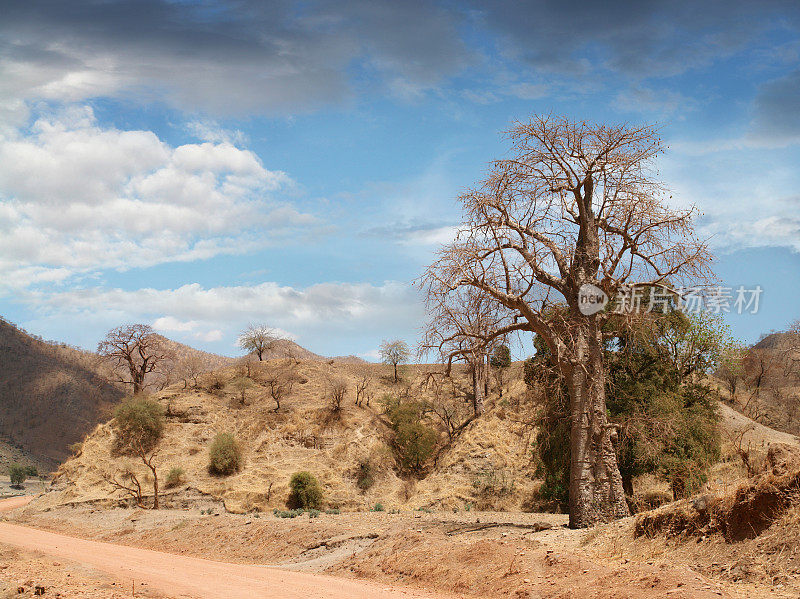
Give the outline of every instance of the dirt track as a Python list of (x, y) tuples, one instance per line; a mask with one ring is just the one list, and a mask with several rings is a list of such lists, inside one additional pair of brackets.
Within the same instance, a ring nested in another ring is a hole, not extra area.
[[(149, 590), (157, 590), (171, 597), (186, 597), (216, 599), (221, 598), (305, 599), (312, 598), (346, 599), (365, 598), (405, 599), (435, 597), (415, 591), (320, 575), (285, 571), (267, 567), (233, 564), (81, 539), (6, 523), (0, 523), (0, 543), (29, 551), (37, 551), (59, 559), (74, 561), (111, 575), (122, 581), (146, 582)], [(0, 512), (16, 508), (31, 500), (23, 498), (0, 501)]]

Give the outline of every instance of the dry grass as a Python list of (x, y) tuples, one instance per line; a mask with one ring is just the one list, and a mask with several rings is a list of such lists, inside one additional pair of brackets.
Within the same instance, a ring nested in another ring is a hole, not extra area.
[[(415, 399), (428, 399), (429, 390), (420, 385), (433, 366), (406, 366), (404, 380), (396, 385), (388, 381), (389, 367), (360, 363), (301, 361), (295, 365), (297, 380), (277, 411), (267, 388), (258, 386), (249, 391), (244, 407), (232, 382), (241, 375), (235, 366), (201, 378), (199, 388), (184, 390), (179, 383), (153, 396), (168, 409), (168, 422), (157, 461), (164, 475), (174, 466), (185, 469), (185, 484), (168, 492), (164, 500), (180, 506), (185, 489), (193, 489), (223, 501), (230, 512), (265, 510), (285, 506), (291, 474), (302, 469), (313, 473), (324, 487), (326, 505), (351, 510), (364, 510), (378, 502), (389, 509), (428, 507), (458, 509), (474, 506), (486, 509), (519, 509), (535, 489), (530, 461), (530, 431), (518, 423), (521, 408), (506, 400), (490, 408), (485, 416), (469, 425), (449, 448), (445, 431), (440, 431), (441, 450), (422, 480), (400, 478), (396, 471), (380, 397), (386, 394), (403, 395)], [(86, 439), (81, 454), (63, 464), (56, 479), (56, 491), (40, 501), (58, 504), (93, 501), (113, 503), (120, 499), (103, 481), (103, 473), (130, 468), (142, 470), (134, 461), (110, 455), (114, 434), (108, 424), (102, 424)], [(207, 474), (208, 444), (217, 432), (232, 431), (243, 448), (244, 465), (240, 473), (216, 479)], [(501, 473), (504, 480), (513, 481), (512, 490), (498, 497), (481, 497), (480, 482), (488, 473)], [(330, 410), (329, 380), (345, 381), (348, 390), (335, 417)], [(368, 457), (374, 466), (375, 482), (367, 491), (357, 487), (358, 465)], [(374, 398), (369, 406), (355, 406), (356, 382), (369, 375)], [(252, 375), (255, 380), (268, 376), (270, 369), (286, 367), (289, 358), (254, 364)], [(514, 398), (514, 389), (506, 391), (505, 396)]]

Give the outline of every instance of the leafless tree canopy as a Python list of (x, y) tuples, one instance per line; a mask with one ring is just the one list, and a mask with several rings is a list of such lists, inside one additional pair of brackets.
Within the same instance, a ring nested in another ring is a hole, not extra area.
[(512, 312), (475, 287), (465, 286), (450, 290), (442, 289), (440, 281), (431, 281), (426, 306), (429, 318), (420, 346), (420, 353), (425, 354), (434, 352), (446, 367), (445, 372), (449, 377), (454, 360), (467, 363), (473, 378), (473, 409), (475, 414), (482, 414), (484, 407), (484, 397), (489, 375), (488, 361), (495, 347), (504, 340), (493, 334), (512, 322)]
[(601, 326), (611, 315), (605, 312), (584, 316), (579, 309), (579, 290), (583, 284), (594, 284), (611, 297), (628, 284), (642, 288), (674, 287), (688, 280), (704, 279), (709, 275), (707, 247), (695, 238), (692, 227), (693, 210), (670, 209), (666, 189), (656, 180), (651, 161), (664, 149), (656, 128), (598, 125), (541, 115), (516, 125), (507, 133), (512, 146), (509, 158), (493, 162), (487, 177), (476, 187), (461, 195), (465, 220), (456, 240), (442, 249), (437, 260), (420, 280), (433, 308), (456, 302), (465, 289), (473, 289), (508, 313), (496, 329), (483, 335), (486, 341), (516, 331), (536, 332), (544, 339), (570, 387), (572, 423), (570, 507), (571, 525), (580, 526), (628, 514), (612, 442), (614, 429), (606, 420)]
[(264, 354), (274, 346), (276, 342), (284, 338), (279, 331), (264, 324), (250, 324), (239, 336), (238, 343), (240, 348), (249, 353), (255, 353), (258, 357), (259, 361), (262, 361)]
[(162, 338), (147, 324), (131, 324), (121, 326), (110, 330), (98, 346), (98, 353), (112, 361), (115, 373), (119, 376), (119, 381), (131, 385), (134, 394), (140, 393), (144, 388), (147, 375), (156, 372), (170, 360), (171, 356), (169, 351), (162, 342)]

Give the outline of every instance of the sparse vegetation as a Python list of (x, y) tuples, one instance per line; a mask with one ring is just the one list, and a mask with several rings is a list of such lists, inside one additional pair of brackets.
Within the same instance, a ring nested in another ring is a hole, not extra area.
[(377, 512), (383, 512), (386, 510), (385, 509), (382, 503), (378, 502), (372, 507), (370, 511)]
[(225, 432), (216, 435), (209, 449), (209, 460), (208, 469), (211, 474), (217, 476), (227, 476), (236, 473), (241, 469), (242, 463), (242, 455), (241, 450), (236, 440), (232, 434)]
[(181, 467), (176, 466), (170, 469), (166, 478), (165, 483), (166, 488), (173, 488), (178, 486), (183, 483), (185, 475), (185, 470)]
[(290, 495), (287, 504), (290, 508), (313, 509), (320, 509), (323, 501), (323, 491), (321, 486), (317, 479), (310, 473), (306, 471), (302, 471), (293, 474), (290, 480)]

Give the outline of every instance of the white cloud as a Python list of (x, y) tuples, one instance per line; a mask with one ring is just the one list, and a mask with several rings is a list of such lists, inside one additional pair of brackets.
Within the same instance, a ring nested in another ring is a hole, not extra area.
[(234, 145), (242, 145), (248, 142), (248, 136), (240, 130), (231, 130), (223, 127), (217, 122), (211, 119), (197, 119), (186, 123), (186, 129), (193, 135), (203, 141), (218, 143), (226, 143)]
[(161, 331), (165, 331), (169, 332), (176, 331), (182, 332), (191, 331), (197, 327), (198, 323), (195, 321), (182, 321), (172, 316), (164, 316), (153, 321), (152, 325), (154, 329)]
[(424, 318), (424, 309), (415, 289), (404, 283), (388, 282), (381, 284), (330, 282), (299, 288), (268, 282), (256, 285), (223, 286), (206, 288), (196, 283), (172, 289), (138, 289), (132, 290), (93, 288), (64, 290), (59, 292), (25, 291), (19, 298), (41, 317), (37, 320), (39, 328), (52, 328), (50, 322), (85, 322), (98, 332), (122, 322), (151, 322), (156, 329), (178, 339), (197, 340), (209, 343), (222, 342), (218, 350), (231, 347), (239, 331), (251, 322), (265, 322), (314, 351), (325, 351), (319, 344), (326, 342), (339, 347), (363, 343), (364, 338), (378, 339), (388, 336), (400, 336), (417, 328)]
[[(101, 127), (88, 106), (40, 117), (29, 131), (0, 136), (0, 288), (16, 288), (38, 281), (59, 281), (77, 273), (148, 266), (166, 262), (204, 259), (220, 254), (246, 252), (316, 222), (313, 216), (300, 213), (290, 205), (269, 199), (269, 195), (292, 183), (284, 172), (266, 170), (256, 155), (226, 142), (193, 144), (171, 147), (150, 131), (128, 131)], [(255, 232), (269, 227), (271, 238)]]

